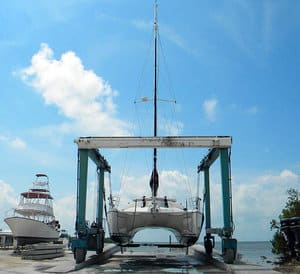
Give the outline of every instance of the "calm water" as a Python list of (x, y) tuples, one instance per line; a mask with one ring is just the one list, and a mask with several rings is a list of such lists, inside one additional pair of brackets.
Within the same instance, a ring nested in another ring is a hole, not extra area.
[[(185, 251), (180, 249), (174, 249), (171, 253), (168, 248), (163, 249), (155, 247), (141, 247), (137, 248), (131, 248), (126, 250), (133, 254), (144, 254), (138, 259), (135, 257), (127, 257), (123, 258), (119, 256), (115, 256), (109, 260), (103, 265), (94, 266), (90, 268), (86, 269), (85, 273), (226, 273), (219, 270), (214, 272), (214, 266), (205, 266), (200, 263), (191, 256), (185, 256)], [(261, 265), (270, 269), (273, 268), (272, 262), (275, 258), (271, 251), (271, 242), (238, 242), (238, 253), (242, 255), (242, 260), (248, 263)], [(221, 250), (221, 246), (220, 243), (216, 243), (215, 250)]]
[[(269, 241), (265, 241), (263, 242), (238, 242), (238, 252), (242, 257), (242, 261), (253, 264), (264, 265), (262, 266), (272, 267), (272, 262), (276, 260), (276, 256), (272, 253), (272, 245)], [(217, 242), (216, 245), (215, 249), (220, 250), (221, 250), (221, 243)]]

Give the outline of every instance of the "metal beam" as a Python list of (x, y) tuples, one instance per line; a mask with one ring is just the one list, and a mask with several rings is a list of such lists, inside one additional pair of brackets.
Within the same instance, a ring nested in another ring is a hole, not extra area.
[(198, 167), (198, 174), (201, 171), (205, 171), (205, 170), (210, 168), (210, 167), (218, 157), (219, 155), (219, 149), (215, 148), (211, 149), (210, 149), (208, 153), (201, 161)]
[(104, 227), (102, 225), (103, 221), (103, 209), (104, 191), (104, 169), (100, 169), (100, 167), (97, 171), (98, 179), (98, 191), (97, 200), (98, 198), (97, 205), (97, 217), (96, 221), (101, 229), (102, 228)]
[(82, 149), (78, 149), (78, 158), (77, 179), (77, 210), (76, 223), (75, 228), (79, 235), (80, 234), (85, 235), (86, 231), (86, 225), (85, 221), (86, 211), (86, 206), (87, 184), (88, 162), (88, 150)]
[(206, 230), (211, 228), (211, 212), (210, 203), (211, 205), (210, 198), (210, 183), (209, 168), (208, 168), (204, 170), (204, 176), (205, 194), (204, 200), (205, 202), (205, 216)]
[(230, 172), (229, 157), (229, 153), (228, 149), (225, 148), (220, 150), (221, 169), (222, 185), (223, 208), (223, 210), (224, 230), (225, 236), (229, 237), (231, 236), (233, 231), (232, 216), (232, 209), (231, 202), (232, 196), (231, 189)]
[(231, 147), (232, 142), (232, 138), (228, 136), (167, 136), (165, 137), (81, 137), (75, 140), (74, 141), (80, 149), (87, 149), (110, 148), (198, 148), (227, 148)]
[(88, 151), (88, 155), (91, 160), (95, 163), (95, 165), (101, 169), (104, 169), (104, 171), (111, 172), (111, 168), (106, 159), (101, 155), (97, 149), (89, 149)]

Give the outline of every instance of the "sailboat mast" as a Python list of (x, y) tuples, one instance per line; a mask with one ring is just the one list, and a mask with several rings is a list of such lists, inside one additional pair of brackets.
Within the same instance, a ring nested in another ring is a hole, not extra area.
[[(157, 135), (157, 81), (158, 76), (157, 69), (157, 33), (158, 29), (157, 20), (157, 3), (155, 0), (154, 13), (154, 137), (158, 136)], [(157, 169), (157, 148), (154, 148), (153, 153), (153, 170), (151, 176), (150, 182), (150, 186), (152, 193), (152, 197), (156, 197), (159, 184), (159, 181)]]
[[(158, 136), (157, 135), (157, 27), (158, 29), (157, 22), (157, 3), (155, 3), (154, 18), (154, 137)], [(157, 150), (158, 149), (154, 148), (154, 168), (156, 169), (157, 154)]]

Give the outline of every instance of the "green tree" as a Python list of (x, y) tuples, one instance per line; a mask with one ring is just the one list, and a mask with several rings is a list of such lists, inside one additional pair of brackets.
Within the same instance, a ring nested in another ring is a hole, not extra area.
[(279, 254), (283, 256), (283, 257), (287, 257), (289, 253), (289, 251), (287, 247), (287, 243), (283, 234), (280, 230), (280, 220), (288, 218), (296, 217), (300, 217), (300, 192), (297, 190), (292, 188), (287, 190), (288, 197), (287, 200), (285, 207), (279, 216), (279, 221), (277, 221), (273, 219), (270, 224), (271, 224), (271, 230), (275, 230), (275, 233), (271, 242), (272, 244), (272, 252), (275, 254)]

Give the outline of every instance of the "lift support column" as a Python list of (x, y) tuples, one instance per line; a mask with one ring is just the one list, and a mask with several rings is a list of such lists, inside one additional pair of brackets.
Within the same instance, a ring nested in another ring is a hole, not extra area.
[[(203, 159), (198, 167), (198, 173), (202, 171), (204, 172), (204, 177), (205, 191), (204, 195), (205, 209), (206, 235), (204, 238), (204, 244), (207, 254), (210, 255), (212, 254), (212, 250), (214, 246), (214, 238), (211, 234), (217, 234), (221, 237), (222, 241), (222, 250), (223, 258), (225, 263), (233, 263), (235, 259), (237, 250), (237, 240), (232, 238), (233, 230), (232, 203), (231, 185), (230, 170), (230, 157), (228, 148), (212, 148), (209, 152)], [(220, 155), (222, 186), (223, 214), (223, 218), (224, 228), (211, 228), (211, 220), (210, 203), (211, 199), (210, 195), (210, 191), (209, 168)]]
[[(77, 201), (76, 220), (75, 227), (77, 235), (76, 239), (72, 241), (72, 249), (77, 264), (78, 263), (84, 262), (87, 250), (92, 250), (99, 254), (103, 251), (104, 243), (104, 231), (102, 222), (103, 218), (104, 180), (104, 171), (110, 172), (110, 167), (106, 161), (96, 149), (78, 149), (78, 159), (77, 182)], [(89, 226), (86, 220), (86, 203), (87, 185), (88, 163), (89, 158), (96, 164), (97, 168), (98, 187), (97, 208), (97, 213), (96, 220)]]
[[(211, 217), (210, 198), (210, 193), (209, 174), (209, 168), (206, 168), (202, 171), (204, 171), (204, 195), (205, 211), (205, 215), (204, 213), (205, 219), (205, 224), (206, 231), (211, 228)], [(215, 244), (214, 239), (215, 238), (211, 236), (211, 233), (206, 233), (206, 235), (204, 238), (204, 244), (206, 252), (210, 257), (212, 254), (213, 248)]]

